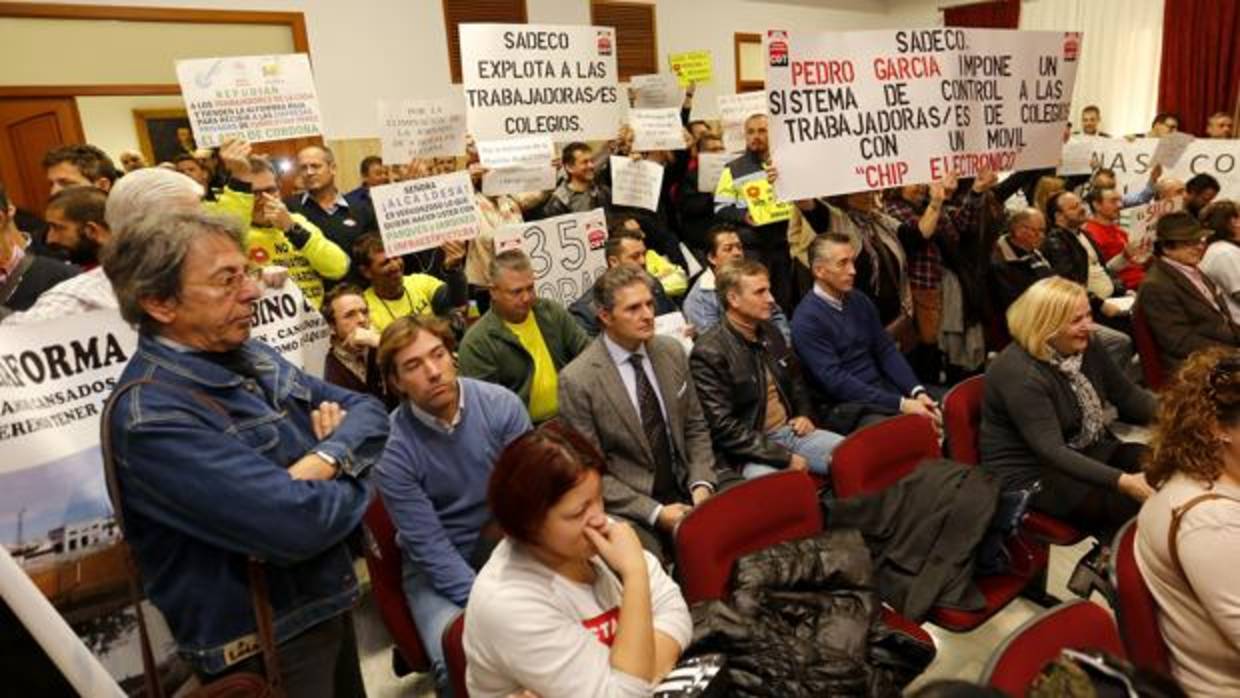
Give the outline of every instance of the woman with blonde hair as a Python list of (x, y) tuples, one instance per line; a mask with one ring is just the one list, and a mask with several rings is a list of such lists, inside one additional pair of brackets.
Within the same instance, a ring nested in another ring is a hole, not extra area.
[(1158, 627), (1171, 652), (1172, 675), (1191, 697), (1240, 695), (1240, 567), (1234, 563), (1234, 553), (1240, 546), (1240, 350), (1218, 347), (1197, 352), (1186, 360), (1172, 385), (1163, 392), (1146, 477), (1158, 491), (1141, 507), (1135, 548), (1138, 564), (1159, 607)]
[(1138, 467), (1147, 449), (1142, 444), (1122, 443), (1109, 429), (1118, 418), (1132, 424), (1147, 424), (1153, 419), (1157, 404), (1155, 396), (1132, 383), (1099, 344), (1090, 342), (1092, 323), (1088, 297), (1083, 286), (1057, 276), (1037, 281), (1008, 309), (1007, 318), (1013, 341), (992, 363), (986, 373), (980, 442), (982, 464), (998, 478), (1003, 491), (1031, 491), (1031, 507), (1064, 520), (1106, 542), (1152, 492)]

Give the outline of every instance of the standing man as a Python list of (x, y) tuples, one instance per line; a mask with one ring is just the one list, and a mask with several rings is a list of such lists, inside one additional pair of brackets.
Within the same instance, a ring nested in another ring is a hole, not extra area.
[(359, 168), (362, 179), (362, 184), (344, 196), (352, 207), (366, 207), (373, 211), (374, 207), (371, 195), (370, 189), (377, 186), (388, 184), (390, 180), (388, 167), (384, 165), (382, 157), (372, 155), (363, 158)]
[[(773, 296), (785, 313), (790, 315), (795, 305), (795, 295), (792, 264), (788, 238), (789, 204), (766, 206), (760, 210), (752, 210), (754, 201), (775, 202), (773, 186), (777, 173), (770, 160), (767, 119), (766, 115), (754, 114), (744, 122), (746, 151), (724, 168), (715, 191), (715, 213), (717, 218), (737, 226), (747, 256), (763, 263), (770, 272)], [(785, 212), (766, 220), (767, 209)]]
[(700, 406), (683, 349), (676, 339), (654, 335), (653, 280), (641, 270), (625, 264), (608, 269), (595, 283), (596, 302), (604, 332), (561, 372), (559, 390), (560, 415), (564, 422), (585, 436), (606, 456), (608, 468), (602, 483), (606, 512), (629, 520), (647, 550), (664, 561), (671, 559), (675, 528), (693, 507), (709, 498), (716, 489), (715, 459), (709, 429)]
[(611, 204), (611, 192), (607, 186), (596, 181), (596, 167), (593, 153), (589, 145), (581, 142), (572, 142), (562, 150), (562, 164), (567, 178), (554, 190), (544, 206), (544, 217), (552, 217), (574, 212), (584, 212), (599, 208), (609, 208)]
[(491, 308), (465, 333), (460, 350), (460, 368), (463, 375), (504, 386), (516, 394), (527, 407), (533, 422), (540, 423), (555, 417), (559, 411), (557, 395), (560, 371), (587, 347), (589, 338), (560, 304), (550, 299), (536, 297), (534, 273), (528, 257), (518, 249), (501, 252), (492, 260), (489, 272), (491, 280)]
[(286, 207), (292, 212), (301, 214), (318, 228), (343, 250), (351, 250), (355, 241), (364, 234), (378, 229), (373, 209), (365, 205), (351, 205), (339, 191), (336, 184), (337, 164), (333, 153), (328, 147), (315, 145), (304, 148), (297, 154), (297, 172), (305, 187), (304, 193), (285, 200)]
[(360, 697), (364, 694), (350, 609), (361, 595), (345, 539), (359, 526), (370, 499), (362, 475), (378, 460), (388, 435), (388, 420), (377, 400), (327, 384), (294, 367), (271, 348), (250, 337), (254, 301), (261, 295), (242, 250), (242, 230), (233, 220), (194, 212), (148, 217), (125, 229), (108, 247), (103, 262), (125, 320), (139, 328), (139, 341), (117, 384), (150, 378), (117, 397), (107, 428), (114, 446), (125, 537), (140, 568), (147, 596), (167, 620), (179, 650), (205, 681), (238, 671), (263, 671), (252, 640), (256, 627), (246, 570), (250, 557), (263, 561), (284, 688), (289, 696)]
[(1231, 115), (1225, 112), (1220, 111), (1211, 115), (1208, 120), (1206, 130), (1206, 137), (1213, 139), (1228, 139), (1233, 138), (1233, 119)]
[(1101, 131), (1101, 115), (1099, 107), (1095, 105), (1088, 105), (1081, 111), (1081, 134), (1085, 135), (1109, 138), (1109, 134)]

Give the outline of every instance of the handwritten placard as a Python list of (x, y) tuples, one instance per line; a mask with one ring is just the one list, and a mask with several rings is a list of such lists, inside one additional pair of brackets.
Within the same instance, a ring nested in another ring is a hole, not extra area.
[(531, 136), (526, 137), (486, 141), (478, 141), (476, 145), (478, 150), (480, 163), (487, 168), (527, 167), (543, 165), (549, 165), (554, 157), (552, 141), (548, 136)]
[(752, 115), (766, 113), (766, 94), (762, 92), (752, 92), (747, 93), (728, 95), (719, 95), (716, 100), (720, 114), (723, 139), (725, 149), (729, 152), (739, 152), (745, 150), (744, 122)]
[(555, 188), (555, 171), (548, 162), (542, 165), (510, 167), (486, 171), (482, 178), (482, 192), (488, 196), (544, 191)]
[(633, 109), (655, 109), (674, 108), (679, 109), (684, 99), (684, 92), (674, 74), (666, 73), (642, 75), (631, 76), (630, 87), (634, 93)]
[(415, 158), (448, 157), (457, 157), (465, 154), (465, 117), (463, 104), (457, 99), (421, 100), (410, 100), (396, 101), (381, 100), (377, 102), (379, 129), (383, 159), (388, 162), (407, 162)]
[(681, 123), (680, 110), (675, 107), (665, 109), (634, 109), (629, 111), (629, 121), (634, 133), (633, 150), (640, 152), (663, 150), (682, 150), (686, 148), (684, 137), (684, 128)]
[(631, 206), (652, 211), (657, 210), (661, 190), (663, 166), (647, 160), (635, 160), (625, 157), (611, 156), (609, 162), (612, 184), (612, 200), (615, 205)]

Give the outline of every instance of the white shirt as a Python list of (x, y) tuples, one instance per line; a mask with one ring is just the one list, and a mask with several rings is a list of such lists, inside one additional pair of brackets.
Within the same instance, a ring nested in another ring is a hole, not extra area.
[[(610, 666), (610, 647), (617, 628), (623, 588), (615, 574), (597, 557), (590, 561), (597, 575), (593, 584), (582, 584), (558, 575), (527, 552), (524, 546), (506, 539), (498, 545), (476, 579), (465, 611), (464, 646), (467, 659), (467, 687), (473, 698), (503, 698), (524, 688), (544, 698), (648, 698), (655, 686), (643, 677), (635, 677)], [(692, 620), (678, 586), (670, 579), (652, 555), (646, 552), (654, 629), (672, 638), (683, 650), (692, 639)]]
[(28, 325), (100, 309), (118, 309), (118, 303), (110, 283), (100, 266), (91, 270), (67, 279), (57, 284), (40, 295), (35, 304), (25, 311), (12, 314), (3, 319), (3, 324), (20, 325)]

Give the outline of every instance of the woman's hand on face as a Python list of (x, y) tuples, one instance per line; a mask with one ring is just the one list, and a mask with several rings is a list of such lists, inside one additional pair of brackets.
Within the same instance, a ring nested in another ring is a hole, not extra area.
[(606, 564), (624, 580), (628, 580), (632, 576), (646, 574), (646, 565), (642, 544), (630, 524), (623, 522), (611, 520), (599, 528), (588, 526), (584, 529), (586, 537), (594, 546)]

